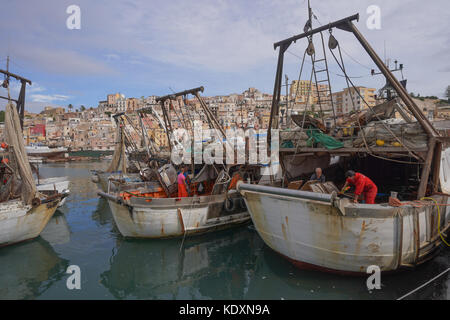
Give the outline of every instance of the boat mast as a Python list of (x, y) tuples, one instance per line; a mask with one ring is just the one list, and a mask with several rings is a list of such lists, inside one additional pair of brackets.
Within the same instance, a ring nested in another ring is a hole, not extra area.
[(20, 120), (21, 128), (23, 128), (23, 124), (25, 105), (25, 94), (26, 84), (32, 85), (31, 81), (16, 74), (9, 72), (9, 55), (7, 58), (7, 70), (0, 69), (0, 73), (6, 75), (6, 79), (4, 81), (2, 85), (5, 89), (9, 87), (9, 82), (10, 76), (21, 82), (21, 87), (18, 99), (11, 99), (8, 93), (8, 97), (0, 96), (1, 99), (3, 99), (16, 102), (16, 106), (19, 116)]
[(311, 36), (322, 31), (328, 30), (335, 27), (347, 31), (351, 31), (348, 27), (348, 22), (355, 20), (359, 20), (359, 13), (322, 26), (315, 29), (305, 28), (304, 33), (297, 35), (275, 43), (274, 45), (274, 49), (280, 47), (279, 52), (273, 95), (272, 100), (271, 112), (269, 120), (269, 126), (267, 136), (268, 151), (270, 149), (271, 141), (271, 129), (278, 129), (279, 125), (279, 114), (281, 87), (283, 67), (284, 58), (284, 54), (291, 44), (300, 39)]
[(271, 130), (279, 128), (279, 106), (281, 87), (281, 78), (283, 67), (284, 54), (290, 45), (298, 40), (326, 30), (337, 28), (348, 32), (352, 32), (360, 43), (403, 101), (408, 109), (418, 121), (430, 139), (429, 144), (428, 151), (422, 171), (418, 194), (419, 199), (425, 195), (431, 168), (433, 165), (433, 191), (437, 191), (442, 143), (445, 139), (438, 132), (409, 95), (406, 90), (376, 53), (367, 41), (352, 22), (354, 20), (359, 20), (359, 14), (354, 15), (320, 27), (312, 29), (311, 23), (312, 11), (311, 13), (310, 1), (308, 1), (308, 11), (309, 19), (303, 33), (278, 42), (274, 44), (274, 48), (280, 47), (276, 74), (274, 88), (267, 141), (269, 147), (271, 143)]

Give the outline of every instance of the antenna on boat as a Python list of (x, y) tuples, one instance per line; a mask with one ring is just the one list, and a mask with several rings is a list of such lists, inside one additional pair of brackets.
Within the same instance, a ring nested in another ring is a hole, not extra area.
[[(395, 90), (392, 86), (386, 78), (386, 80), (385, 84), (379, 91), (379, 96), (386, 99), (388, 101), (389, 101), (398, 96), (398, 95)], [(404, 79), (403, 72), (403, 67), (404, 67), (403, 63), (398, 64), (398, 60), (396, 58), (394, 61), (394, 68), (392, 69), (389, 68), (389, 60), (388, 58), (386, 65), (390, 72), (394, 73), (392, 72), (400, 71), (402, 80), (399, 81), (402, 86), (406, 89), (407, 79)], [(371, 74), (372, 76), (384, 74), (381, 72), (375, 72), (375, 69), (371, 69)]]

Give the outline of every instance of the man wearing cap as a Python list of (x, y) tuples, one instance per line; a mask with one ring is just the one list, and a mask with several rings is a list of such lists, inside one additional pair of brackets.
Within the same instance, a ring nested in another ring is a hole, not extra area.
[(310, 178), (310, 181), (317, 181), (323, 183), (325, 183), (326, 179), (322, 172), (322, 169), (319, 167), (315, 169), (315, 174), (314, 172)]
[(356, 172), (352, 170), (348, 170), (345, 175), (347, 179), (345, 184), (342, 190), (345, 190), (349, 185), (353, 185), (355, 188), (355, 193), (354, 191), (355, 196), (353, 202), (357, 203), (359, 197), (363, 192), (364, 198), (366, 204), (375, 204), (375, 199), (377, 192), (377, 186), (373, 183), (371, 179), (360, 173)]

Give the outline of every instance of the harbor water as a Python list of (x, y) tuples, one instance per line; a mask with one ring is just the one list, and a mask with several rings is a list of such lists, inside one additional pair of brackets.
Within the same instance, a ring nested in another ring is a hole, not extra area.
[[(163, 240), (129, 240), (122, 237), (115, 225), (107, 202), (96, 195), (97, 187), (90, 179), (90, 170), (107, 168), (108, 162), (96, 161), (49, 164), (40, 165), (40, 173), (43, 178), (62, 176), (69, 176), (71, 194), (63, 207), (58, 210), (41, 235), (37, 239), (6, 247), (0, 248), (0, 299), (317, 299), (396, 299), (415, 289), (450, 267), (450, 248), (444, 248), (436, 258), (414, 270), (381, 276), (381, 289), (368, 290), (365, 277), (350, 277), (297, 269), (287, 261), (267, 247), (250, 224), (238, 228), (186, 239), (183, 244), (181, 239)], [(450, 272), (405, 298), (410, 299), (450, 299)], [(79, 266), (81, 274), (81, 288), (69, 290), (66, 281), (71, 275), (66, 272), (70, 265)]]

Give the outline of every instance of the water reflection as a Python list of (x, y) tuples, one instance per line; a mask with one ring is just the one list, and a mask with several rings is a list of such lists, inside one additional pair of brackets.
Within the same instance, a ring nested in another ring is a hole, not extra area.
[(114, 220), (112, 216), (108, 202), (108, 201), (103, 198), (99, 198), (98, 201), (97, 205), (95, 209), (92, 214), (92, 219), (100, 225), (102, 226), (107, 225), (113, 223), (114, 225)]
[[(413, 271), (382, 276), (382, 289), (369, 292), (366, 286), (366, 277), (348, 277), (298, 269), (266, 246), (251, 225), (184, 240), (183, 248), (180, 252), (181, 240), (124, 240), (116, 228), (107, 202), (96, 195), (97, 187), (90, 180), (90, 169), (101, 169), (102, 163), (81, 162), (66, 164), (48, 164), (40, 169), (44, 177), (69, 176), (72, 193), (37, 240), (0, 249), (0, 299), (71, 299), (75, 298), (88, 299), (259, 299), (395, 299), (418, 287), (450, 266), (450, 249), (445, 248), (438, 257)], [(450, 273), (446, 275), (407, 298), (420, 299), (449, 299)], [(70, 263), (79, 265), (82, 271), (82, 290), (76, 291), (67, 290), (66, 283), (67, 275), (65, 271)]]
[(244, 298), (249, 281), (249, 276), (253, 271), (253, 267), (257, 252), (263, 244), (256, 234), (245, 226), (238, 229), (230, 230), (185, 240), (183, 247), (180, 251), (181, 240), (147, 241), (124, 241), (118, 240), (117, 252), (111, 256), (110, 269), (101, 274), (101, 282), (116, 298), (169, 299), (240, 299)]
[(68, 265), (68, 261), (59, 257), (53, 248), (51, 244), (65, 242), (70, 240), (70, 231), (67, 238), (68, 227), (63, 214), (58, 217), (54, 217), (50, 220), (49, 225), (50, 233), (47, 229), (47, 240), (43, 237), (39, 237), (34, 240), (2, 248), (0, 252), (0, 299), (33, 299), (38, 297), (53, 285), (64, 277)]
[(52, 245), (60, 244), (64, 244), (70, 242), (70, 237), (71, 233), (65, 214), (58, 210), (50, 220), (47, 225), (41, 233), (40, 236), (42, 238)]
[[(258, 256), (255, 265), (255, 273), (248, 290), (247, 299), (396, 299), (411, 291), (447, 269), (450, 263), (450, 255), (443, 250), (440, 255), (433, 260), (413, 270), (381, 275), (381, 289), (369, 291), (366, 283), (367, 277), (353, 277), (331, 274), (322, 272), (298, 269), (265, 245), (262, 254)], [(438, 299), (447, 300), (449, 296), (450, 275), (447, 274), (407, 298), (409, 299)]]

